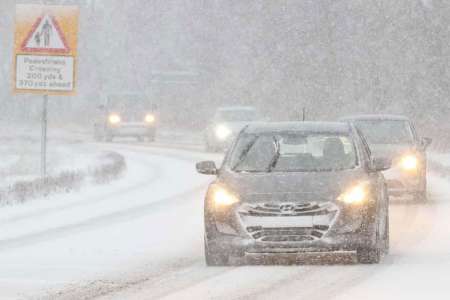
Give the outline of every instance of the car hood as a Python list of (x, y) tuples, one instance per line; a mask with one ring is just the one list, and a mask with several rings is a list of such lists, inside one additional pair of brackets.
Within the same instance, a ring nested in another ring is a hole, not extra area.
[(371, 144), (370, 149), (372, 153), (372, 156), (377, 157), (392, 159), (393, 159), (406, 153), (416, 151), (415, 147), (411, 145), (400, 145), (388, 144), (384, 144), (382, 145), (372, 145)]
[(278, 201), (296, 201), (300, 199), (307, 201), (328, 201), (337, 197), (345, 190), (353, 185), (357, 182), (367, 179), (367, 175), (360, 169), (335, 172), (306, 172), (302, 173), (298, 172), (282, 173), (234, 173), (230, 172), (223, 175), (219, 180), (222, 184), (245, 200), (250, 201), (255, 201), (271, 199)]

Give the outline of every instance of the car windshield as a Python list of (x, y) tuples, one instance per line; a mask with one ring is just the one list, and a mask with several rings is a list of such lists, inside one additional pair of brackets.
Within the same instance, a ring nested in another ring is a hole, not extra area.
[(234, 122), (251, 121), (255, 121), (256, 119), (256, 111), (248, 109), (246, 110), (227, 110), (219, 111), (216, 116), (217, 121)]
[(331, 133), (302, 133), (296, 133), (252, 134), (243, 134), (238, 140), (230, 157), (230, 165), (231, 169), (237, 172), (309, 172), (332, 171), (351, 169), (358, 165), (358, 161), (354, 143), (348, 135), (344, 135)]
[(408, 121), (398, 120), (365, 120), (363, 121), (356, 121), (355, 123), (356, 127), (360, 129), (369, 144), (413, 144), (413, 137), (410, 125)]

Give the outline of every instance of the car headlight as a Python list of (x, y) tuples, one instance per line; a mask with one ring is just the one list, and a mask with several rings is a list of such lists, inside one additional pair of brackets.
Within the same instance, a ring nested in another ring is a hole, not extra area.
[(230, 129), (223, 125), (220, 125), (216, 127), (215, 132), (216, 137), (221, 140), (225, 140), (227, 137), (231, 135), (232, 131)]
[(212, 199), (216, 207), (216, 208), (227, 207), (239, 202), (239, 198), (225, 189), (225, 188), (217, 186), (218, 187), (215, 187), (212, 193)]
[(111, 124), (117, 124), (121, 122), (121, 119), (119, 115), (117, 114), (112, 114), (110, 115), (109, 115), (108, 119)]
[(412, 155), (405, 155), (405, 156), (401, 158), (401, 168), (407, 171), (414, 171), (417, 169), (418, 165), (418, 160), (416, 156)]
[(147, 114), (145, 117), (145, 122), (148, 123), (154, 123), (155, 121), (155, 116), (152, 114)]
[(343, 202), (347, 204), (359, 204), (364, 202), (367, 201), (368, 195), (368, 187), (367, 183), (360, 183), (353, 186), (338, 197), (337, 200)]

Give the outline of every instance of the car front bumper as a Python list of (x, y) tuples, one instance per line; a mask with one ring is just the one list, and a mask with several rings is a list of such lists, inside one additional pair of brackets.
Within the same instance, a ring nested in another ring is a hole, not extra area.
[(217, 251), (226, 251), (234, 256), (244, 256), (250, 254), (281, 254), (347, 251), (354, 251), (360, 248), (372, 247), (376, 241), (376, 228), (373, 207), (348, 208), (332, 204), (322, 211), (316, 209), (310, 213), (303, 213), (298, 216), (276, 216), (272, 217), (262, 216), (254, 216), (258, 214), (252, 211), (250, 216), (242, 213), (242, 208), (229, 214), (217, 215), (210, 221), (212, 230), (210, 245)]
[(155, 134), (156, 129), (154, 125), (151, 125), (143, 123), (122, 123), (122, 124), (115, 126), (109, 126), (107, 129), (107, 134), (111, 136), (126, 137), (147, 136), (151, 136)]
[(388, 188), (388, 192), (390, 196), (394, 196), (413, 195), (423, 191), (424, 188), (422, 174), (419, 170), (412, 172), (410, 172), (403, 170), (399, 167), (394, 167), (382, 173), (385, 177), (387, 184)]

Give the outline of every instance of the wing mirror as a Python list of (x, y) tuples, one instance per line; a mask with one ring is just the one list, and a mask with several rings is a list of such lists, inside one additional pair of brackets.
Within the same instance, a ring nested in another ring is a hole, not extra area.
[(372, 160), (371, 165), (372, 163), (371, 169), (375, 172), (379, 172), (387, 170), (391, 168), (392, 163), (391, 159), (387, 158), (384, 158), (379, 157), (375, 158), (372, 158)]
[(432, 143), (432, 139), (428, 137), (424, 137), (423, 139), (422, 137), (421, 144), (423, 148), (423, 149), (427, 149), (431, 144)]
[(203, 161), (196, 164), (196, 168), (198, 173), (208, 175), (216, 175), (218, 172), (215, 162), (211, 161)]

